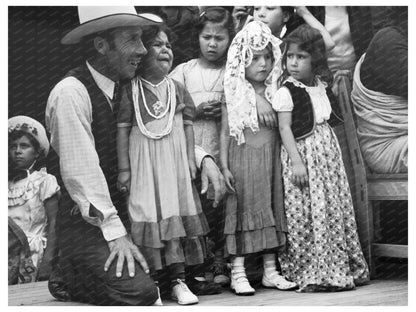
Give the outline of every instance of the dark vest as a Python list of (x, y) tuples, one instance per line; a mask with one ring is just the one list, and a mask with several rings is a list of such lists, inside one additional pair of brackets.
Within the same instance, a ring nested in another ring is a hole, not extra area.
[[(127, 211), (124, 197), (117, 191), (116, 186), (118, 172), (118, 168), (116, 143), (117, 127), (116, 112), (113, 112), (104, 94), (99, 88), (95, 82), (86, 65), (83, 65), (68, 72), (64, 77), (74, 77), (83, 83), (89, 94), (92, 106), (92, 122), (91, 126), (95, 144), (95, 148), (99, 159), (99, 163), (107, 182), (113, 203), (117, 209), (122, 220), (126, 225), (127, 219)], [(62, 182), (59, 170), (59, 165), (55, 166), (55, 170), (58, 169), (58, 172), (54, 173), (60, 183), (62, 189), (61, 191), (62, 195), (60, 203), (60, 212), (66, 214), (74, 205)], [(55, 161), (52, 160), (52, 166), (58, 157), (52, 155), (52, 159), (55, 158)]]
[[(289, 82), (284, 83), (284, 85), (290, 92), (294, 105), (292, 113), (292, 121), (291, 130), (296, 140), (302, 139), (310, 135), (314, 131), (316, 123), (312, 103), (309, 95), (305, 89), (297, 86)], [(332, 126), (340, 125), (343, 121), (341, 117), (342, 115), (336, 99), (330, 88), (326, 87), (326, 92), (330, 102), (332, 111), (328, 123)]]

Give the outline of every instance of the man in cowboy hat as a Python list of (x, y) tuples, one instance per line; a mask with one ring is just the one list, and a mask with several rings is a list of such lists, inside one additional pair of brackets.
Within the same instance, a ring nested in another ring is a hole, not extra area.
[[(59, 157), (59, 168), (63, 183), (62, 198), (57, 218), (57, 234), (61, 253), (60, 266), (63, 272), (65, 285), (72, 300), (102, 305), (151, 305), (158, 299), (158, 291), (148, 274), (148, 265), (137, 247), (132, 242), (126, 231), (128, 221), (126, 217), (125, 196), (117, 191), (116, 113), (118, 109), (117, 86), (119, 81), (133, 78), (141, 59), (147, 52), (141, 40), (143, 27), (157, 24), (163, 21), (157, 16), (152, 14), (137, 14), (134, 7), (78, 7), (80, 25), (65, 35), (61, 42), (65, 44), (85, 43), (87, 49), (93, 47), (93, 54), (84, 65), (72, 70), (53, 88), (48, 99), (45, 119), (47, 127), (51, 134), (51, 145)], [(224, 184), (222, 176), (209, 156), (201, 159), (203, 180), (206, 188), (209, 179), (214, 185), (218, 201), (223, 194)]]

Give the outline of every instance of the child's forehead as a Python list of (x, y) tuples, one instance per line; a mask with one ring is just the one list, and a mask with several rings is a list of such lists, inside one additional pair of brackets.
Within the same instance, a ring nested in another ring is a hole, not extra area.
[(260, 50), (252, 50), (254, 56), (265, 55), (270, 54), (272, 53), (272, 49), (270, 45), (267, 45), (264, 49)]
[(301, 48), (300, 44), (295, 42), (290, 42), (288, 45), (287, 50), (291, 52), (299, 52), (308, 53), (308, 52)]

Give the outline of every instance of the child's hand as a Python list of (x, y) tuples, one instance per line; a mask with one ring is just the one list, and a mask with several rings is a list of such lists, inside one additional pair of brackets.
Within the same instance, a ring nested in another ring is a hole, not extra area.
[(213, 119), (217, 119), (221, 117), (221, 107), (222, 103), (219, 101), (207, 101), (209, 102), (204, 102), (200, 104), (197, 108), (196, 116), (202, 119), (209, 119), (207, 120)]
[(196, 177), (197, 171), (197, 169), (195, 161), (189, 161), (189, 169), (191, 178), (193, 181)]
[(294, 184), (302, 188), (308, 186), (308, 177), (307, 170), (304, 164), (303, 163), (293, 164), (293, 176), (292, 180), (293, 184)]
[(276, 113), (273, 109), (271, 105), (264, 97), (256, 95), (257, 113), (259, 121), (259, 122), (267, 127), (272, 128), (277, 128), (278, 126), (278, 118)]
[(234, 187), (235, 181), (233, 176), (229, 169), (223, 169), (223, 171), (222, 171), (225, 181), (225, 182), (228, 192), (235, 193), (235, 189)]
[(240, 30), (251, 21), (255, 19), (250, 15), (250, 7), (246, 6), (234, 6), (232, 13), (232, 15), (236, 31)]
[(128, 193), (130, 189), (130, 182), (131, 176), (130, 171), (122, 171), (124, 172), (119, 172), (116, 186), (119, 191), (123, 193)]

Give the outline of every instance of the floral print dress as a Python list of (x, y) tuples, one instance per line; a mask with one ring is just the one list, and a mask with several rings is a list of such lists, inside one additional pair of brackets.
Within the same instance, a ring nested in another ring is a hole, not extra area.
[[(353, 289), (357, 285), (361, 284), (369, 280), (369, 271), (360, 246), (351, 194), (342, 158), (340, 146), (332, 128), (326, 123), (331, 111), (324, 84), (318, 80), (317, 87), (308, 87), (293, 79), (289, 78), (292, 83), (301, 88), (305, 88), (311, 99), (317, 124), (313, 133), (309, 136), (296, 142), (298, 151), (307, 169), (309, 186), (302, 189), (292, 183), (293, 167), (286, 149), (282, 144), (281, 156), (285, 193), (285, 210), (288, 228), (288, 248), (286, 253), (279, 253), (279, 259), (283, 275), (299, 284), (299, 292), (318, 291), (333, 291)], [(288, 89), (280, 88), (274, 100), (274, 108), (278, 111), (291, 111), (293, 104)]]

